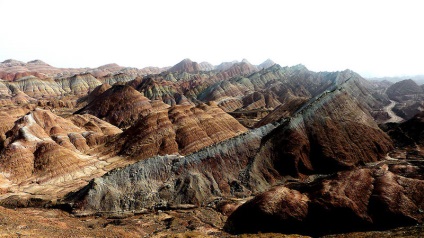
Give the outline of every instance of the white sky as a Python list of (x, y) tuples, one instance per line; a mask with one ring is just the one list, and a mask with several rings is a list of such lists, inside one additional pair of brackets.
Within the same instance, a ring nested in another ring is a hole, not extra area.
[(424, 74), (423, 58), (424, 54), (424, 1), (390, 1), (350, 1), (336, 0), (332, 1), (302, 0), (283, 1), (274, 0), (239, 1), (233, 0), (163, 0), (139, 1), (121, 0), (111, 1), (79, 0), (0, 0), (0, 62), (10, 58), (25, 61), (40, 59), (56, 67), (96, 67), (109, 63), (141, 68), (147, 66), (165, 66), (174, 65), (186, 57), (198, 62), (206, 61), (216, 64), (227, 61), (247, 59), (254, 64), (258, 64), (269, 58), (283, 66), (301, 63), (310, 69), (316, 71), (330, 71), (351, 69), (365, 76), (388, 76)]

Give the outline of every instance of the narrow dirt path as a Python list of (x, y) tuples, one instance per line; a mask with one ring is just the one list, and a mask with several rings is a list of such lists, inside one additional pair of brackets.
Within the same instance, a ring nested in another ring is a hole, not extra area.
[(384, 109), (383, 110), (387, 112), (389, 115), (390, 117), (391, 118), (387, 120), (386, 123), (390, 122), (394, 122), (398, 123), (404, 120), (404, 119), (396, 115), (392, 110), (396, 104), (396, 102), (392, 100), (390, 100), (391, 102), (388, 106), (384, 107)]

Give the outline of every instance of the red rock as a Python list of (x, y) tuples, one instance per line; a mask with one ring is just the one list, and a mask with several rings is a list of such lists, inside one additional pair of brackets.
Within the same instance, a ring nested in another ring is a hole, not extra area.
[(169, 108), (156, 109), (125, 131), (116, 142), (111, 143), (118, 147), (120, 153), (141, 159), (147, 158), (155, 155), (176, 154), (189, 154), (207, 146), (211, 145), (235, 136), (247, 130), (233, 118), (224, 112), (215, 105), (207, 105), (203, 104), (196, 107), (190, 106), (179, 105)]
[(193, 62), (189, 59), (185, 59), (180, 62), (172, 67), (167, 71), (172, 72), (183, 72), (192, 73), (200, 71), (200, 66), (197, 62)]
[(106, 91), (86, 106), (75, 113), (78, 114), (91, 114), (101, 119), (103, 119), (119, 127), (128, 127), (139, 119), (149, 114), (152, 110), (152, 106), (147, 98), (130, 86), (116, 85)]
[(276, 232), (305, 234), (314, 236), (337, 232), (346, 232), (361, 229), (376, 229), (421, 223), (424, 215), (420, 210), (424, 204), (424, 195), (420, 192), (424, 187), (424, 180), (407, 178), (389, 171), (389, 165), (384, 165), (372, 168), (364, 168), (341, 172), (334, 176), (317, 180), (311, 184), (303, 183), (295, 183), (284, 186), (279, 186), (261, 194), (244, 204), (231, 214), (226, 225), (227, 230), (234, 233), (255, 232)]

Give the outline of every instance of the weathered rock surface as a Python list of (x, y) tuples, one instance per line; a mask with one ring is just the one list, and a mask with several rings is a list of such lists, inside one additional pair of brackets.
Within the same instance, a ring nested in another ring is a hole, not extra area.
[(84, 74), (75, 75), (69, 78), (60, 79), (56, 80), (56, 82), (66, 94), (80, 95), (82, 96), (86, 95), (99, 85), (102, 83), (91, 74), (90, 73), (86, 73)]
[[(91, 148), (106, 141), (105, 137), (123, 132), (115, 127), (92, 116), (74, 116), (70, 121), (55, 115), (49, 111), (39, 109), (35, 109), (14, 123), (14, 127), (6, 133), (6, 137), (3, 143), (0, 159), (2, 165), (1, 172), (7, 174), (8, 179), (18, 183), (27, 180), (31, 177), (37, 178), (40, 182), (75, 171), (79, 170), (93, 162), (83, 154)], [(75, 125), (72, 120), (79, 125)]]
[(179, 87), (178, 85), (171, 81), (160, 78), (159, 80), (149, 76), (142, 79), (132, 81), (127, 84), (136, 89), (143, 94), (143, 95), (151, 100), (159, 100), (171, 106), (179, 104), (185, 104), (187, 105), (192, 104), (184, 95), (183, 91)]
[(41, 79), (54, 78), (54, 79), (70, 77), (76, 74), (87, 73), (91, 73), (94, 77), (99, 78), (111, 75), (123, 73), (133, 77), (149, 74), (158, 74), (168, 69), (168, 67), (161, 68), (157, 67), (147, 67), (140, 69), (124, 67), (114, 64), (109, 64), (101, 66), (97, 68), (56, 68), (40, 60), (36, 60), (25, 63), (20, 61), (10, 59), (0, 63), (0, 79), (7, 81), (14, 81), (27, 76), (34, 76)]
[(346, 75), (346, 82), (334, 87), (317, 96), (309, 103), (300, 108), (286, 124), (274, 130), (268, 141), (264, 144), (260, 153), (262, 158), (269, 157), (278, 173), (294, 176), (299, 176), (303, 174), (320, 173), (329, 173), (344, 169), (348, 169), (364, 163), (376, 161), (383, 158), (393, 147), (390, 138), (382, 131), (378, 127), (359, 99), (365, 97), (355, 81)]
[(424, 215), (422, 211), (424, 204), (424, 195), (420, 192), (424, 187), (424, 182), (422, 176), (416, 177), (424, 167), (422, 161), (417, 164), (411, 164), (407, 162), (401, 162), (394, 164), (387, 164), (383, 163), (373, 166), (340, 172), (334, 175), (315, 180), (311, 183), (289, 183), (283, 186), (277, 186), (257, 196), (241, 206), (233, 212), (227, 221), (226, 230), (235, 233), (279, 232), (305, 234), (314, 236), (329, 233), (346, 232), (355, 230), (388, 228), (403, 225), (412, 225), (422, 222)]
[(180, 72), (194, 73), (200, 71), (200, 65), (196, 62), (194, 62), (189, 59), (185, 59), (180, 62), (172, 67), (167, 71), (172, 72)]
[(147, 115), (151, 112), (152, 108), (150, 101), (139, 92), (130, 86), (122, 85), (115, 85), (104, 92), (94, 100), (92, 101), (86, 106), (74, 113), (77, 114), (90, 114), (107, 121), (110, 123), (119, 127), (127, 127), (131, 125), (139, 119)]
[[(347, 74), (344, 80), (340, 79), (336, 84), (300, 109), (288, 119), (282, 119), (275, 125), (269, 124), (216, 144), (184, 157), (176, 155), (151, 158), (144, 160), (120, 170), (116, 170), (101, 178), (94, 180), (84, 189), (68, 196), (68, 201), (73, 203), (76, 210), (105, 211), (133, 210), (182, 204), (206, 205), (213, 201), (213, 197), (231, 196), (244, 197), (267, 190), (271, 186), (285, 181), (292, 176), (303, 179), (308, 175), (320, 173), (333, 173), (341, 170), (350, 169), (368, 162), (374, 162), (385, 157), (392, 146), (390, 139), (377, 126), (369, 114), (361, 107), (362, 103), (355, 100), (352, 95), (362, 98), (359, 94), (362, 92), (354, 80), (350, 81)], [(298, 195), (292, 193), (289, 197)]]
[(257, 66), (259, 70), (260, 69), (265, 69), (270, 67), (274, 65), (275, 64), (276, 64), (275, 62), (270, 59), (268, 59), (266, 60)]
[(31, 61), (27, 63), (15, 60), (10, 59), (0, 63), (0, 78), (7, 81), (13, 81), (23, 77), (30, 76), (34, 76), (42, 79), (44, 78), (48, 78), (47, 74), (53, 74), (58, 73), (61, 71), (39, 60)]
[(148, 115), (144, 117), (127, 130), (114, 141), (111, 142), (111, 146), (117, 147), (120, 154), (127, 155), (141, 159), (152, 157), (156, 155), (175, 154), (181, 154), (183, 155), (191, 153), (211, 145), (231, 138), (247, 131), (247, 130), (233, 118), (212, 103), (208, 105), (202, 104), (195, 107), (188, 105), (179, 105), (169, 108), (155, 109)]
[(83, 106), (85, 106), (93, 101), (103, 93), (112, 87), (110, 85), (106, 83), (104, 83), (98, 86), (91, 92), (86, 96), (82, 97), (77, 100), (78, 105)]
[(86, 187), (79, 191), (68, 195), (66, 201), (72, 203), (76, 211), (89, 212), (111, 212), (125, 210), (129, 211), (162, 207), (176, 206), (182, 204), (206, 205), (217, 197), (226, 195), (242, 197), (248, 196), (251, 192), (239, 181), (243, 178), (250, 159), (260, 147), (261, 138), (275, 127), (269, 125), (206, 148), (185, 157), (177, 155), (158, 156), (143, 160), (125, 168), (112, 171), (100, 178), (94, 180)]
[(278, 106), (271, 112), (266, 116), (254, 125), (256, 126), (254, 127), (260, 127), (270, 123), (276, 122), (282, 119), (290, 117), (293, 113), (297, 111), (300, 107), (308, 101), (308, 99), (306, 98), (298, 97), (294, 97), (285, 101), (287, 102)]
[(393, 109), (393, 111), (399, 116), (405, 119), (410, 119), (416, 114), (424, 110), (424, 93), (423, 89), (412, 80), (408, 79), (409, 80), (404, 80), (396, 83), (392, 85), (388, 88), (386, 93), (390, 99), (396, 101), (397, 103)]
[(408, 97), (408, 95), (411, 95), (422, 94), (423, 92), (422, 88), (411, 79), (407, 79), (396, 83), (390, 86), (387, 90), (387, 94), (391, 100), (402, 101), (405, 99), (402, 97)]
[[(0, 129), (0, 142), (1, 142), (6, 139), (5, 133), (11, 129), (14, 125), (14, 123), (16, 119), (11, 116), (6, 112), (8, 111), (1, 111), (0, 114), (0, 122), (1, 120)], [(2, 148), (2, 145), (0, 145), (0, 148)]]
[(125, 83), (135, 79), (136, 78), (138, 78), (133, 74), (132, 74), (120, 72), (120, 73), (113, 74), (109, 74), (102, 77), (98, 77), (98, 80), (102, 82), (102, 83), (106, 83), (110, 85), (112, 85), (116, 83)]
[(214, 67), (211, 63), (207, 62), (203, 62), (199, 63), (199, 69), (202, 71), (211, 71), (215, 69), (215, 65)]
[(387, 133), (394, 141), (396, 146), (400, 148), (409, 147), (414, 149), (410, 151), (411, 155), (415, 154), (419, 154), (424, 155), (421, 151), (421, 146), (424, 146), (424, 112), (420, 112), (410, 119), (402, 123), (398, 124), (392, 123), (388, 123), (384, 125), (381, 125), (382, 129), (387, 132)]

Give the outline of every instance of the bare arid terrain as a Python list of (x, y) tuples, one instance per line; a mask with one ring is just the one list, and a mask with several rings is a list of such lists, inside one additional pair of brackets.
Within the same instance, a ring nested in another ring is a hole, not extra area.
[(96, 68), (57, 68), (39, 60), (27, 62), (7, 60), (0, 64), (0, 237), (314, 237), (416, 237), (422, 234), (424, 217), (424, 112), (422, 87), (407, 79), (394, 84), (381, 81), (368, 81), (354, 71), (320, 72), (309, 71), (304, 65), (280, 66), (269, 59), (256, 66), (246, 60), (226, 62), (217, 65), (185, 59), (173, 66), (160, 68), (152, 67), (140, 69), (109, 64)]

